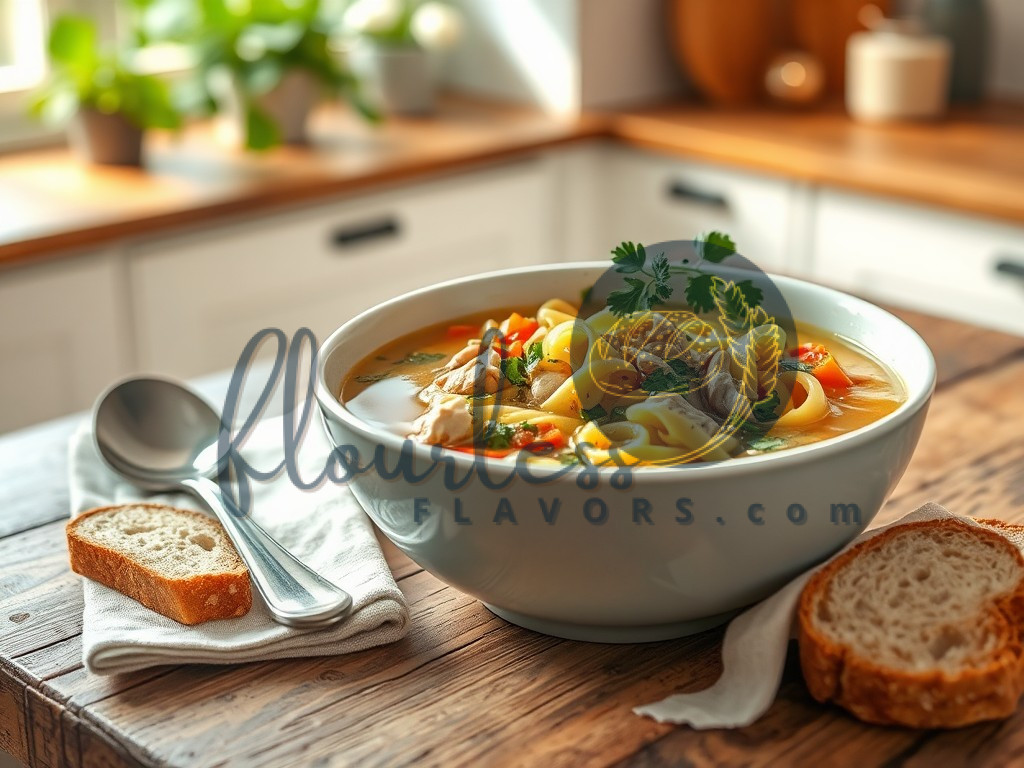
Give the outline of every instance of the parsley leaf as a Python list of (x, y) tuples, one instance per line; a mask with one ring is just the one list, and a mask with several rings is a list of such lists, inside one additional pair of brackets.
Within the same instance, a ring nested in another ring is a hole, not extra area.
[(617, 406), (612, 409), (606, 423), (613, 423), (627, 420), (626, 411), (626, 407), (621, 406)]
[(589, 409), (581, 409), (581, 415), (585, 421), (597, 421), (608, 416), (607, 411), (599, 404)]
[(564, 453), (554, 457), (564, 466), (572, 466), (582, 463), (578, 455), (574, 453)]
[(647, 282), (634, 278), (625, 278), (625, 281), (630, 288), (611, 292), (608, 297), (607, 306), (614, 315), (626, 315), (650, 309), (650, 298), (647, 294)]
[(531, 366), (543, 357), (543, 343), (539, 341), (532, 344), (527, 348), (526, 355), (526, 361), (528, 366)]
[(750, 450), (765, 451), (769, 451), (776, 450), (785, 446), (787, 442), (783, 439), (776, 437), (761, 436), (750, 441), (747, 446)]
[(501, 365), (501, 372), (508, 381), (514, 385), (525, 385), (529, 383), (526, 371), (526, 364), (522, 358), (518, 357), (510, 357), (502, 360)]
[(534, 434), (539, 434), (539, 427), (536, 425), (525, 421), (519, 424), (519, 430), (530, 432)]
[(503, 449), (511, 447), (511, 443), (515, 433), (515, 428), (507, 424), (499, 424), (495, 423), (489, 428), (485, 434), (486, 443), (488, 448), (495, 449)]
[(702, 313), (711, 311), (715, 307), (713, 291), (714, 276), (709, 274), (701, 274), (690, 277), (685, 290), (685, 295), (687, 303), (694, 312)]
[(356, 381), (362, 383), (373, 383), (378, 382), (389, 377), (390, 374), (386, 372), (382, 372), (378, 373), (362, 375), (356, 377)]
[(612, 251), (613, 256), (612, 261), (617, 264), (616, 271), (624, 274), (628, 274), (638, 272), (643, 269), (646, 259), (646, 253), (643, 245), (639, 243), (635, 244), (631, 242), (623, 242)]
[(813, 371), (813, 367), (806, 363), (790, 358), (780, 358), (779, 363), (780, 370), (789, 371), (795, 371), (809, 373)]
[(752, 413), (755, 419), (760, 422), (774, 421), (777, 417), (776, 413), (781, 403), (778, 391), (774, 389), (771, 395), (759, 401), (753, 405)]
[(405, 364), (420, 365), (441, 360), (446, 356), (444, 353), (415, 352), (408, 354), (400, 360), (394, 362), (393, 365), (400, 365)]
[(759, 306), (763, 299), (763, 291), (750, 280), (744, 280), (735, 284), (749, 307), (753, 308)]
[(699, 255), (706, 261), (717, 264), (736, 252), (735, 242), (726, 234), (716, 231), (712, 231), (698, 237), (696, 242)]
[(696, 388), (699, 382), (699, 374), (682, 360), (678, 359), (672, 359), (667, 361), (671, 371), (667, 371), (660, 368), (648, 375), (640, 387), (645, 391), (651, 393), (664, 392), (686, 393)]

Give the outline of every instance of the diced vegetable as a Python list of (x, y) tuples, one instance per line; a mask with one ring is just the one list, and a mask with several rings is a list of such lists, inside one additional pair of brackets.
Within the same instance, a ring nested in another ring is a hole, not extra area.
[(511, 342), (525, 342), (536, 332), (539, 327), (539, 323), (535, 320), (531, 318), (525, 318), (516, 330), (510, 332), (506, 339)]
[(813, 344), (808, 342), (800, 345), (795, 355), (800, 362), (809, 365), (811, 369), (810, 373), (825, 387), (836, 389), (845, 389), (851, 386), (853, 382), (841, 367), (829, 350), (823, 344)]
[(449, 327), (446, 335), (450, 338), (464, 338), (474, 336), (479, 330), (478, 326), (457, 324)]

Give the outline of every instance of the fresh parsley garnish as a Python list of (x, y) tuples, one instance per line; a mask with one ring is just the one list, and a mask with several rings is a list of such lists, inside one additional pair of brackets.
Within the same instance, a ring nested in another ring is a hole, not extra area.
[(405, 364), (420, 365), (441, 360), (446, 356), (444, 353), (416, 352), (408, 354), (404, 357), (394, 362), (393, 365), (401, 365)]
[(613, 423), (627, 420), (626, 407), (622, 406), (615, 406), (612, 410), (608, 417), (606, 423)]
[(530, 432), (534, 434), (539, 434), (539, 426), (523, 421), (519, 426), (519, 430)]
[(553, 457), (558, 460), (558, 462), (564, 466), (573, 466), (581, 463), (580, 457), (574, 453), (563, 453)]
[(495, 423), (491, 425), (484, 435), (487, 447), (491, 449), (503, 449), (510, 448), (515, 433), (515, 429), (512, 425)]
[(780, 358), (779, 363), (779, 369), (787, 371), (795, 371), (809, 373), (813, 371), (813, 367), (806, 363), (790, 358)]
[(647, 376), (641, 386), (642, 390), (650, 393), (669, 392), (685, 394), (698, 387), (700, 382), (700, 374), (681, 359), (671, 359), (667, 361), (670, 370), (659, 368)]
[(604, 418), (608, 415), (607, 411), (599, 404), (589, 409), (581, 409), (581, 415), (585, 421), (597, 421)]
[(726, 234), (714, 230), (698, 237), (696, 241), (698, 254), (702, 259), (716, 264), (721, 262), (726, 258), (736, 253), (736, 247), (734, 241)]
[(748, 442), (748, 448), (752, 450), (763, 451), (772, 451), (783, 447), (787, 444), (785, 440), (777, 437), (761, 436)]
[(781, 401), (778, 390), (773, 390), (771, 395), (759, 401), (753, 405), (752, 412), (755, 419), (760, 422), (768, 422), (777, 419), (776, 413)]
[(356, 377), (356, 381), (362, 383), (373, 383), (378, 382), (389, 377), (390, 374), (386, 372), (377, 373), (362, 375)]
[[(685, 294), (687, 303), (696, 313), (709, 312), (716, 307), (716, 288), (725, 281), (694, 266), (681, 264), (671, 265), (664, 253), (649, 259), (643, 244), (625, 241), (611, 251), (616, 272), (623, 275), (624, 288), (609, 293), (607, 305), (612, 313), (620, 316), (649, 310), (669, 300), (675, 290), (670, 283), (673, 274), (687, 275)], [(710, 232), (696, 240), (697, 251), (703, 261), (715, 264), (736, 253), (736, 245), (728, 235), (718, 232)], [(758, 307), (763, 299), (763, 292), (748, 279), (735, 284), (738, 293), (750, 308)]]
[(511, 384), (519, 386), (528, 384), (529, 380), (526, 371), (526, 364), (522, 358), (518, 357), (510, 357), (502, 360), (501, 365), (501, 373)]
[(531, 366), (543, 357), (543, 343), (539, 341), (529, 345), (526, 352), (526, 361), (528, 366)]

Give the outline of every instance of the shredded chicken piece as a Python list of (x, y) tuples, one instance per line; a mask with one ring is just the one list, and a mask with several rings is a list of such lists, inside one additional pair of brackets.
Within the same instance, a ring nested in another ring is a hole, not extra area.
[(542, 403), (550, 397), (569, 377), (568, 373), (552, 370), (537, 370), (531, 377), (531, 395), (534, 401), (538, 404)]
[(751, 407), (750, 401), (741, 392), (738, 384), (731, 374), (724, 358), (725, 352), (721, 350), (717, 350), (709, 356), (707, 363), (707, 376), (700, 391), (703, 404), (709, 410), (723, 419), (728, 417), (730, 413), (737, 412)]
[(414, 432), (410, 437), (424, 443), (449, 445), (464, 442), (472, 436), (473, 426), (473, 418), (469, 404), (463, 397), (441, 396), (434, 399), (428, 408), (413, 424)]
[(709, 437), (717, 432), (720, 426), (718, 422), (711, 416), (693, 405), (679, 394), (658, 395), (658, 397), (668, 409), (679, 413), (702, 429)]
[(623, 346), (620, 351), (622, 352), (624, 359), (635, 367), (646, 376), (659, 369), (671, 371), (671, 369), (664, 359), (650, 352), (635, 347), (627, 346)]
[(480, 340), (476, 340), (475, 345), (471, 341), (465, 348), (455, 355), (445, 368), (445, 372), (434, 381), (434, 385), (443, 391), (455, 394), (468, 395), (481, 391), (490, 395), (498, 390), (501, 377), (500, 366), (501, 358), (499, 353), (491, 347), (480, 351)]

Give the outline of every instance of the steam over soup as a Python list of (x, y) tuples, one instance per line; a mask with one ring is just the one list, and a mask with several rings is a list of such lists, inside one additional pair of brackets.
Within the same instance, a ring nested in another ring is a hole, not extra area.
[(785, 331), (770, 321), (733, 335), (683, 309), (662, 308), (621, 315), (606, 308), (580, 319), (576, 305), (554, 298), (537, 308), (497, 311), (430, 327), (391, 342), (358, 364), (342, 387), (341, 400), (353, 414), (418, 441), (501, 458), (527, 450), (539, 461), (584, 461), (596, 464), (663, 465), (724, 460), (818, 442), (868, 425), (896, 409), (905, 398), (900, 383), (877, 360), (836, 336), (796, 322), (797, 339), (787, 339)]

